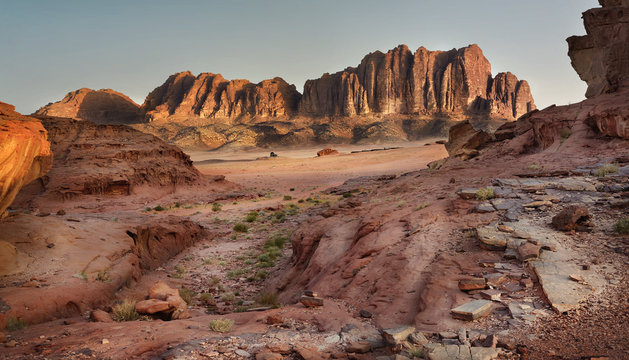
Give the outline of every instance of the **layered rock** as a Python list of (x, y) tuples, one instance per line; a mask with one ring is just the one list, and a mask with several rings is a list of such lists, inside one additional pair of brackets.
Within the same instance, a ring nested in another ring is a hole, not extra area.
[(139, 105), (125, 95), (110, 89), (93, 90), (85, 88), (69, 92), (62, 100), (45, 106), (36, 111), (35, 115), (61, 117), (83, 120), (88, 120), (98, 124), (124, 124), (135, 123), (141, 121), (139, 109)]
[(170, 76), (165, 83), (151, 92), (147, 97), (142, 107), (143, 112), (149, 121), (172, 116), (208, 118), (236, 118), (242, 116), (276, 117), (294, 115), (301, 95), (296, 90), (294, 85), (290, 85), (281, 78), (277, 77), (254, 84), (246, 80), (226, 80), (220, 74), (202, 73), (195, 77), (191, 72), (187, 71)]
[(304, 87), (304, 94), (300, 106), (300, 114), (315, 116), (348, 116), (371, 113), (384, 114), (425, 114), (465, 112), (491, 115), (512, 120), (535, 108), (529, 85), (525, 80), (519, 81), (512, 73), (501, 73), (492, 79), (491, 66), (477, 45), (446, 51), (430, 51), (422, 46), (414, 53), (404, 44), (386, 53), (377, 52), (367, 55), (356, 68), (349, 68), (334, 74), (325, 74), (319, 79), (307, 81)]
[(52, 149), (56, 159), (54, 166), (41, 182), (38, 191), (63, 199), (70, 199), (79, 195), (130, 195), (136, 186), (144, 185), (173, 187), (177, 185), (196, 184), (202, 177), (189, 158), (182, 150), (155, 137), (122, 125), (98, 125), (88, 121), (79, 121), (61, 118), (42, 117), (42, 122), (48, 131)]
[(47, 137), (47, 132), (39, 121), (33, 118), (25, 117), (14, 111), (14, 106), (0, 102), (0, 219), (23, 186), (45, 174), (50, 169), (52, 162), (52, 155)]
[(583, 36), (573, 36), (568, 38), (569, 54), (574, 68), (582, 79), (589, 85), (585, 96), (589, 98), (605, 93), (617, 91), (620, 87), (627, 86), (629, 81), (629, 0), (598, 0), (602, 7), (590, 9), (582, 14), (587, 35)]

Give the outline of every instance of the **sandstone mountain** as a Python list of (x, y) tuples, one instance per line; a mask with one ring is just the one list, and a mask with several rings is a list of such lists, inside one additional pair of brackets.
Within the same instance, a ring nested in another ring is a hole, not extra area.
[(14, 106), (0, 102), (0, 218), (2, 218), (7, 207), (11, 204), (22, 187), (46, 173), (50, 169), (52, 162), (52, 157), (46, 131), (40, 122), (35, 119), (23, 116), (14, 111)]
[(182, 147), (210, 149), (225, 146), (291, 146), (312, 143), (352, 143), (414, 140), (425, 136), (445, 134), (449, 126), (461, 120), (469, 120), (482, 128), (494, 128), (504, 121), (511, 121), (536, 108), (527, 82), (508, 72), (492, 76), (491, 65), (476, 44), (448, 51), (430, 51), (421, 46), (414, 54), (405, 44), (384, 53), (378, 51), (367, 55), (359, 65), (305, 82), (303, 95), (292, 85), (278, 77), (255, 84), (245, 80), (226, 80), (220, 74), (202, 73), (197, 76), (188, 71), (172, 75), (163, 84), (152, 91), (140, 108), (125, 96), (109, 90), (94, 91), (83, 89), (70, 93), (60, 102), (43, 107), (36, 113), (91, 120), (100, 123), (133, 123), (136, 129), (150, 133)]
[(137, 122), (140, 117), (139, 106), (124, 94), (108, 89), (94, 90), (84, 88), (70, 92), (60, 101), (55, 103), (51, 103), (39, 109), (35, 114), (45, 116), (52, 116), (70, 118), (82, 120), (89, 120), (99, 124), (127, 124)]

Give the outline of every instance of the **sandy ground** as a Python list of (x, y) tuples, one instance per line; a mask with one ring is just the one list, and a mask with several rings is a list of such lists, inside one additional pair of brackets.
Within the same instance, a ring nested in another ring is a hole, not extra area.
[[(333, 147), (339, 151), (339, 155), (317, 157), (315, 153), (325, 147), (280, 150), (276, 152), (279, 156), (275, 158), (268, 158), (269, 150), (258, 150), (242, 152), (227, 151), (194, 152), (190, 154), (197, 167), (202, 173), (210, 175), (225, 175), (228, 180), (250, 188), (266, 189), (287, 194), (293, 187), (295, 196), (303, 196), (333, 186), (341, 184), (349, 178), (384, 174), (400, 174), (410, 171), (422, 169), (431, 161), (448, 156), (444, 146), (436, 143), (434, 138), (418, 142), (400, 144), (368, 145), (345, 145)], [(398, 146), (402, 148), (388, 150), (356, 153), (352, 154), (352, 151), (389, 148)]]

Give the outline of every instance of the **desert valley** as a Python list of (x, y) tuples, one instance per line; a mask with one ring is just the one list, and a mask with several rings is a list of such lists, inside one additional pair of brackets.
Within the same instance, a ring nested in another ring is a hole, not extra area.
[(600, 6), (583, 12), (586, 35), (567, 38), (571, 65), (588, 87), (583, 102), (537, 109), (530, 84), (508, 71), (492, 75), (490, 62), (477, 44), (441, 52), (401, 45), (387, 52), (372, 51), (356, 66), (306, 81), (302, 92), (279, 77), (255, 83), (211, 73), (178, 72), (150, 92), (141, 106), (117, 90), (80, 88), (26, 116), (0, 101), (0, 359), (213, 359), (300, 360), (351, 359), (405, 360), (412, 359), (629, 359), (629, 0), (600, 0)]

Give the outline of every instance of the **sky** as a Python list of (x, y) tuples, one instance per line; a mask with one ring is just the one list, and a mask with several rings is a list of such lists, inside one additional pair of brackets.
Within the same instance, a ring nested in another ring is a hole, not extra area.
[(278, 76), (295, 85), (301, 93), (305, 81), (358, 64), (366, 54), (378, 50), (385, 52), (401, 44), (407, 44), (413, 51), (421, 46), (434, 50), (445, 50), (478, 44), (492, 65), (492, 74), (508, 71), (529, 82), (538, 108), (583, 101), (586, 86), (571, 67), (565, 40), (568, 36), (585, 34), (581, 17), (582, 12), (599, 4), (596, 0), (385, 0), (197, 0), (100, 1), (78, 0), (0, 0), (0, 101), (16, 105), (17, 111), (27, 114), (50, 102), (59, 101), (68, 92), (84, 87), (95, 89), (109, 88), (122, 92), (141, 104), (149, 92), (164, 82), (169, 75), (183, 71), (220, 73), (227, 79), (243, 78), (255, 82)]

